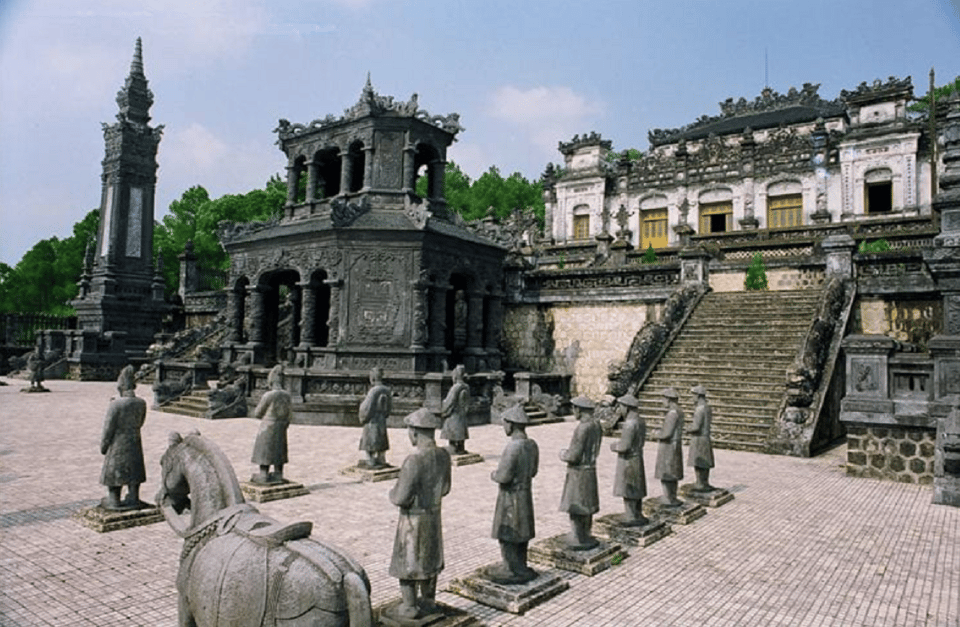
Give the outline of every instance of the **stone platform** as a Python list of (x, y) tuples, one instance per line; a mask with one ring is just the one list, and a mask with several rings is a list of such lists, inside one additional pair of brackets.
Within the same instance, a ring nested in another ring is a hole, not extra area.
[(399, 466), (389, 466), (377, 468), (369, 468), (356, 465), (352, 465), (340, 470), (341, 475), (358, 478), (362, 481), (367, 482), (376, 482), (392, 480), (398, 477), (400, 470)]
[(714, 488), (708, 491), (698, 491), (693, 489), (694, 484), (684, 484), (679, 487), (678, 492), (680, 496), (689, 501), (695, 502), (705, 507), (709, 507), (714, 508), (719, 507), (733, 500), (735, 496), (727, 490), (722, 488)]
[(161, 522), (164, 518), (159, 508), (151, 504), (143, 502), (141, 507), (122, 510), (114, 510), (105, 508), (99, 504), (93, 507), (81, 509), (75, 514), (81, 524), (100, 533), (103, 533)]
[(467, 452), (459, 454), (451, 453), (451, 464), (456, 467), (469, 465), (483, 462), (484, 460), (483, 456), (477, 453), (471, 452)]
[(698, 503), (687, 501), (677, 506), (666, 506), (662, 504), (659, 497), (653, 497), (643, 500), (643, 512), (646, 517), (653, 518), (669, 523), (683, 525), (689, 524), (706, 515), (706, 511), (704, 507)]
[(599, 543), (595, 548), (584, 550), (573, 550), (567, 547), (566, 534), (560, 534), (530, 545), (528, 552), (528, 560), (538, 564), (591, 576), (595, 575), (611, 567), (614, 562), (618, 563), (628, 555), (619, 543), (608, 541), (598, 538)]
[(484, 574), (486, 566), (478, 569), (465, 577), (452, 580), (446, 590), (488, 606), (516, 614), (521, 614), (568, 589), (570, 584), (558, 574), (551, 571), (539, 571), (536, 578), (524, 584), (498, 584), (487, 579)]
[(621, 514), (611, 514), (595, 519), (594, 524), (595, 531), (613, 541), (624, 545), (644, 547), (648, 546), (672, 533), (670, 526), (660, 520), (650, 519), (649, 523), (639, 526), (625, 526), (620, 523)]
[(285, 480), (281, 483), (261, 484), (248, 481), (241, 481), (240, 485), (242, 493), (247, 500), (261, 503), (278, 500), (291, 498), (309, 494), (309, 490), (301, 483)]
[(401, 603), (400, 599), (396, 599), (374, 609), (374, 616), (375, 624), (384, 627), (482, 627), (483, 623), (478, 619), (465, 611), (442, 603), (437, 602), (437, 612), (415, 619), (398, 618), (393, 615), (395, 608)]

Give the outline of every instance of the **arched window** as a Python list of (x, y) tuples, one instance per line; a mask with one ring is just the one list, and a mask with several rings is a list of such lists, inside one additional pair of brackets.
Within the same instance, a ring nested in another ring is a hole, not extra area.
[(587, 240), (590, 236), (590, 223), (589, 206), (584, 204), (574, 207), (573, 214), (572, 232), (574, 240)]
[(801, 226), (803, 222), (803, 212), (802, 189), (800, 181), (781, 181), (767, 186), (767, 228), (783, 228)]
[(873, 169), (866, 172), (864, 178), (864, 206), (866, 214), (884, 214), (892, 211), (892, 173), (889, 168), (883, 167)]

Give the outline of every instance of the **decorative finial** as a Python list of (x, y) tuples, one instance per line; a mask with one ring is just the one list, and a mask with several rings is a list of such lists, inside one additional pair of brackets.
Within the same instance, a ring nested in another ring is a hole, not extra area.
[(143, 75), (144, 73), (142, 54), (142, 41), (139, 36), (136, 41), (134, 57), (131, 62), (130, 73), (133, 74)]

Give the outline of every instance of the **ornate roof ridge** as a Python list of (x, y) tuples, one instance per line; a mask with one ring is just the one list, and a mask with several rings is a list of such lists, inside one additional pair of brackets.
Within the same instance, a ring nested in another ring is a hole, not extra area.
[(808, 107), (825, 110), (841, 108), (843, 103), (838, 99), (830, 101), (823, 99), (818, 93), (820, 84), (804, 83), (800, 89), (791, 86), (786, 94), (781, 94), (767, 86), (752, 102), (742, 97), (735, 101), (732, 97), (718, 104), (722, 114), (715, 116), (703, 115), (694, 122), (679, 128), (669, 129), (653, 129), (648, 132), (648, 139), (652, 145), (660, 145), (678, 140), (681, 136), (693, 130), (707, 126), (723, 120), (797, 107)]
[(453, 135), (465, 130), (460, 123), (458, 112), (445, 115), (432, 115), (428, 112), (419, 108), (418, 94), (414, 92), (408, 101), (397, 101), (391, 96), (379, 95), (373, 87), (368, 73), (366, 82), (357, 103), (346, 109), (340, 118), (330, 114), (323, 118), (317, 118), (307, 124), (291, 123), (285, 119), (280, 119), (275, 129), (280, 139), (284, 140), (310, 133), (322, 128), (336, 125), (366, 117), (388, 115), (415, 118)]
[(886, 98), (896, 95), (905, 95), (909, 97), (913, 96), (912, 76), (901, 79), (891, 76), (885, 81), (876, 78), (870, 85), (865, 80), (854, 90), (841, 90), (840, 97), (843, 101), (856, 103)]
[(142, 42), (140, 36), (136, 40), (134, 54), (131, 61), (130, 70), (123, 87), (117, 94), (116, 101), (120, 110), (116, 117), (119, 121), (145, 125), (150, 121), (149, 110), (154, 101), (154, 96), (148, 85), (144, 72), (142, 53)]
[(612, 140), (603, 140), (599, 133), (592, 131), (591, 133), (582, 135), (582, 137), (578, 134), (573, 137), (569, 142), (558, 142), (558, 150), (565, 155), (571, 153), (575, 150), (584, 147), (598, 145), (609, 150), (612, 148)]

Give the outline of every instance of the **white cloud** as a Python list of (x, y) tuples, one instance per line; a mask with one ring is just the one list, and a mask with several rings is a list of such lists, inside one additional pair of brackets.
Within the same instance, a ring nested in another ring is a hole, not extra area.
[(502, 86), (492, 94), (489, 109), (490, 115), (515, 127), (551, 159), (555, 155), (557, 143), (577, 133), (587, 132), (592, 129), (584, 127), (604, 111), (604, 104), (599, 101), (593, 101), (564, 86), (541, 86), (525, 89), (512, 86)]
[(483, 148), (479, 145), (467, 142), (456, 142), (447, 150), (447, 159), (455, 162), (460, 168), (465, 173), (469, 176), (471, 180), (475, 180), (488, 169), (492, 161)]

